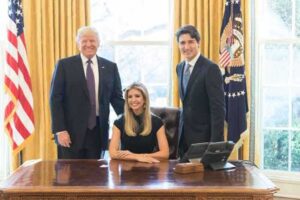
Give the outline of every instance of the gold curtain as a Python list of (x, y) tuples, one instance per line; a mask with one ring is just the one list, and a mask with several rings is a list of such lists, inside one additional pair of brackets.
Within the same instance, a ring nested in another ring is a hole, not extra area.
[[(219, 58), (219, 50), (220, 32), (226, 0), (174, 0), (174, 32), (183, 25), (188, 24), (194, 25), (199, 30), (201, 39), (200, 44), (200, 53), (217, 63)], [(248, 101), (250, 106), (250, 32), (250, 9), (249, 0), (241, 0), (241, 8), (243, 17), (245, 48), (245, 66), (247, 81)], [(178, 82), (176, 72), (176, 65), (182, 60), (175, 37), (173, 38), (173, 67), (172, 71), (173, 89), (173, 105), (179, 108), (180, 102), (178, 88)], [(248, 128), (241, 141), (243, 144), (242, 153), (243, 159), (248, 159), (249, 151), (249, 134), (247, 134), (249, 130), (249, 123), (250, 115), (249, 117), (250, 110), (247, 117)], [(237, 147), (231, 156), (231, 159), (238, 159)]]
[[(52, 139), (53, 136), (51, 132), (49, 101), (50, 84), (55, 63), (58, 59), (78, 53), (75, 41), (76, 32), (79, 27), (90, 24), (90, 0), (84, 0), (23, 0), (25, 32), (27, 51), (30, 68), (32, 84), (32, 90), (34, 102), (35, 132), (26, 145), (22, 152), (24, 161), (32, 159), (56, 159), (57, 156), (56, 147)], [(14, 155), (12, 164), (14, 169), (18, 167), (19, 161), (18, 155)]]

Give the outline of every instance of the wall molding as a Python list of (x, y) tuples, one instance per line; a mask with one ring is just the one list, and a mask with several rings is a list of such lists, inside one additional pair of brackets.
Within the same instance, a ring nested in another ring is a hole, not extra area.
[(296, 172), (274, 171), (270, 170), (264, 170), (264, 174), (280, 189), (275, 195), (277, 197), (282, 197), (295, 199), (300, 199), (300, 189), (299, 191), (300, 185), (300, 173)]

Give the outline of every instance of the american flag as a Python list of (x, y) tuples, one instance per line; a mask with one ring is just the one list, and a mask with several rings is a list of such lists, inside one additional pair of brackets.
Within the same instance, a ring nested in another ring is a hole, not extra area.
[(20, 0), (9, 0), (8, 7), (8, 41), (6, 53), (7, 65), (5, 65), (5, 75), (4, 79), (5, 95), (5, 110), (4, 123), (5, 129), (11, 140), (14, 153), (19, 152), (25, 144), (24, 142), (31, 136), (34, 130), (33, 98), (32, 93), (31, 82), (24, 35), (24, 28), (22, 6)]
[(244, 42), (242, 20), (242, 14), (240, 8), (240, 0), (226, 0), (225, 6), (225, 10), (221, 30), (221, 34), (219, 54), (219, 63), (222, 72), (224, 72), (223, 76), (224, 80), (224, 86), (226, 109), (226, 119), (228, 130), (228, 137), (227, 139), (234, 142), (238, 142), (242, 133), (247, 129), (246, 116), (248, 109), (246, 86), (245, 72), (244, 53)]
[(230, 57), (230, 52), (225, 48), (224, 48), (221, 53), (220, 56), (219, 62), (219, 66), (224, 68), (230, 64), (231, 56)]

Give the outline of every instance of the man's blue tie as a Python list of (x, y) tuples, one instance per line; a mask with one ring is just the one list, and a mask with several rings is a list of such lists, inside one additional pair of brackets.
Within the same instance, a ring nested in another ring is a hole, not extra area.
[(91, 64), (92, 64), (92, 61), (89, 59), (87, 62), (87, 69), (86, 74), (87, 88), (88, 86), (90, 100), (91, 108), (90, 114), (88, 122), (88, 127), (91, 131), (96, 125), (96, 106), (95, 89), (95, 80), (94, 75)]
[(191, 65), (190, 64), (186, 64), (184, 70), (183, 79), (183, 83), (182, 81), (184, 96), (186, 93), (186, 91), (188, 83), (190, 76), (190, 69)]

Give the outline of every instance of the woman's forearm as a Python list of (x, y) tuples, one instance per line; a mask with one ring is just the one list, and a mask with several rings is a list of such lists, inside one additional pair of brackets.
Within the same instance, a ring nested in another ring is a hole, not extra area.
[(147, 155), (152, 157), (156, 159), (163, 160), (165, 160), (169, 158), (169, 152), (161, 150), (162, 151), (159, 151), (152, 153), (147, 154)]
[(141, 162), (152, 163), (156, 163), (160, 161), (158, 160), (162, 160), (164, 159), (160, 154), (156, 154), (157, 157), (158, 155), (158, 158), (151, 156), (154, 154), (141, 154), (133, 153), (129, 151), (116, 151), (114, 154), (113, 152), (111, 158), (113, 159), (128, 160), (132, 160)]

